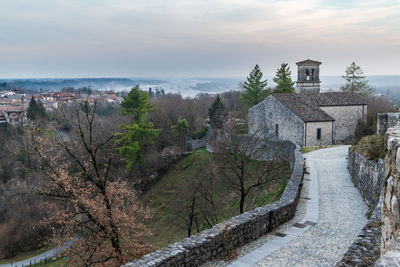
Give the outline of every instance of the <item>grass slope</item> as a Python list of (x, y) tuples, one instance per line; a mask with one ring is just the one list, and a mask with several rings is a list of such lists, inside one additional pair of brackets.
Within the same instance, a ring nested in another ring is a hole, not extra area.
[[(202, 175), (214, 175), (210, 171), (214, 156), (213, 154), (201, 149), (195, 151), (190, 155), (174, 165), (170, 169), (162, 179), (146, 192), (143, 196), (144, 203), (152, 210), (153, 217), (148, 226), (152, 231), (153, 235), (149, 240), (155, 249), (162, 247), (180, 240), (186, 237), (186, 228), (183, 220), (176, 215), (177, 205), (182, 201), (185, 190), (182, 186), (187, 178)], [(290, 176), (290, 168), (288, 163), (284, 162), (278, 171), (274, 173), (275, 177), (283, 177), (275, 182), (255, 189), (247, 198), (245, 209), (249, 210), (272, 202), (278, 200), (286, 187), (287, 181)], [(239, 213), (239, 202), (238, 193), (233, 191), (227, 185), (223, 185), (219, 188), (216, 198), (221, 205), (218, 221), (220, 222)], [(209, 226), (201, 225), (200, 230), (206, 229)], [(192, 235), (197, 232), (193, 229)], [(263, 164), (263, 162), (257, 162), (257, 164)]]

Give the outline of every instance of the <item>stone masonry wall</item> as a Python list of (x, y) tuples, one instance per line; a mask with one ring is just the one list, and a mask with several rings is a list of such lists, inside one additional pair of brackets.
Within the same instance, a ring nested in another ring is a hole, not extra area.
[(385, 175), (385, 179), (383, 185), (383, 190), (382, 219), (383, 223), (382, 230), (382, 254), (391, 250), (396, 250), (400, 252), (400, 205), (399, 201), (400, 197), (400, 125), (396, 125), (396, 126), (387, 130), (385, 138), (386, 151), (385, 164), (386, 168)]
[[(333, 137), (332, 135), (334, 131), (333, 128), (333, 124), (330, 120), (325, 122), (307, 122), (305, 123), (306, 131), (306, 140), (305, 144), (308, 146), (328, 145), (332, 145), (333, 143)], [(321, 137), (318, 141), (317, 136), (317, 128), (321, 129)]]
[(387, 113), (378, 113), (377, 116), (377, 134), (382, 135), (383, 135), (386, 133), (387, 129), (394, 127), (400, 120), (400, 112), (389, 112)]
[[(279, 201), (274, 202), (236, 216), (216, 225), (210, 229), (205, 230), (195, 235), (144, 256), (140, 259), (126, 264), (125, 266), (157, 267), (160, 266), (198, 266), (208, 260), (218, 257), (225, 256), (228, 252), (252, 241), (261, 236), (294, 217), (296, 210), (301, 190), (304, 164), (303, 158), (298, 148), (291, 150), (287, 157), (293, 167), (292, 175)], [(292, 142), (291, 147), (295, 147)]]
[(335, 119), (335, 135), (334, 139), (336, 144), (350, 144), (358, 121), (360, 119), (365, 119), (367, 112), (367, 106), (359, 105), (357, 106), (321, 106), (320, 108), (324, 111), (329, 115)]
[(380, 159), (376, 161), (369, 160), (364, 157), (358, 153), (349, 149), (348, 158), (348, 168), (353, 182), (355, 186), (359, 191), (363, 197), (366, 202), (374, 208), (378, 203), (382, 188), (382, 184), (384, 177), (385, 171), (384, 160)]
[[(265, 128), (266, 132), (265, 135), (269, 138), (275, 138), (281, 140), (289, 140), (301, 146), (304, 146), (304, 122), (280, 102), (272, 95), (271, 95), (255, 106), (249, 109), (248, 113), (249, 115), (249, 134), (257, 133)], [(278, 125), (278, 136), (276, 136), (276, 125)]]

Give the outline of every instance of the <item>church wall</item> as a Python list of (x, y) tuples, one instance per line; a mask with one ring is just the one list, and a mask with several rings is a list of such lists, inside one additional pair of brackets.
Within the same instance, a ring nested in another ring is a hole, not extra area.
[(335, 119), (335, 134), (334, 139), (336, 144), (340, 144), (342, 143), (346, 144), (350, 144), (357, 124), (358, 119), (365, 119), (367, 112), (367, 106), (358, 105), (356, 106), (323, 106), (319, 107), (329, 115)]
[[(253, 133), (262, 127), (262, 123), (264, 123), (266, 131), (265, 132), (265, 136), (275, 139), (292, 141), (294, 143), (303, 147), (304, 139), (304, 122), (291, 111), (278, 101), (272, 96), (269, 96), (263, 101), (249, 110), (249, 134)], [(278, 125), (278, 136), (276, 136), (276, 125)]]
[[(306, 125), (306, 142), (305, 146), (331, 145), (332, 143), (332, 132), (333, 132), (332, 128), (333, 126), (331, 121), (326, 121), (328, 122), (307, 122)], [(321, 130), (321, 137), (319, 141), (317, 138), (317, 129), (320, 128)]]

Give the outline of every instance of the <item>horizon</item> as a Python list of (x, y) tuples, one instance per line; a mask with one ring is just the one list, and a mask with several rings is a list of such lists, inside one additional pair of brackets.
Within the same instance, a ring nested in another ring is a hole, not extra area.
[[(172, 79), (183, 79), (181, 80), (190, 79), (216, 79), (214, 80), (221, 79), (246, 79), (248, 73), (244, 76), (84, 76), (76, 77), (72, 76), (68, 77), (57, 77), (59, 76), (51, 77), (16, 77), (18, 78), (12, 77), (3, 77), (5, 78), (0, 77), (0, 81), (11, 80), (38, 80), (43, 79), (41, 80), (72, 79), (129, 79), (136, 80), (147, 79), (151, 79), (155, 80), (157, 79), (161, 80)], [(374, 74), (368, 75), (364, 74), (366, 78), (371, 77), (375, 77), (400, 76), (400, 74)], [(320, 77), (341, 77), (345, 75), (341, 74), (336, 75), (332, 74), (333, 75), (320, 75)], [(263, 77), (267, 79), (273, 78), (275, 75), (263, 73)], [(292, 80), (295, 81), (297, 80), (292, 73)]]

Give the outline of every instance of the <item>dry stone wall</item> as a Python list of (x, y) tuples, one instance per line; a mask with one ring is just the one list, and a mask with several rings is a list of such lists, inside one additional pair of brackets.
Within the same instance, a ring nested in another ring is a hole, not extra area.
[(383, 198), (382, 213), (383, 226), (382, 233), (382, 253), (392, 250), (400, 250), (400, 205), (399, 201), (400, 197), (400, 124), (395, 127), (388, 129), (385, 139), (386, 150), (385, 166), (386, 164), (385, 180), (383, 186), (383, 190), (384, 194)]
[(381, 194), (382, 188), (382, 184), (384, 177), (385, 171), (384, 160), (380, 159), (377, 161), (368, 160), (360, 154), (356, 152), (349, 149), (348, 158), (348, 168), (353, 182), (355, 186), (359, 191), (367, 203), (374, 208), (377, 204), (379, 200)]
[(394, 127), (400, 120), (400, 112), (389, 112), (387, 113), (378, 113), (377, 116), (377, 134), (382, 135), (383, 135), (386, 133), (387, 129)]
[(304, 163), (302, 155), (295, 145), (284, 142), (294, 149), (288, 150), (287, 159), (293, 164), (293, 171), (290, 179), (280, 200), (252, 210), (231, 218), (213, 227), (193, 236), (146, 255), (140, 259), (126, 264), (125, 266), (157, 267), (172, 266), (198, 266), (207, 261), (217, 257), (225, 256), (230, 251), (250, 242), (259, 237), (271, 231), (278, 226), (294, 217), (296, 210), (301, 190), (302, 184)]

